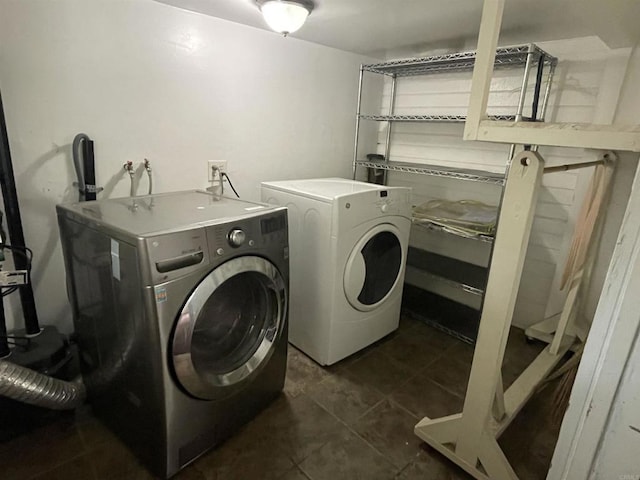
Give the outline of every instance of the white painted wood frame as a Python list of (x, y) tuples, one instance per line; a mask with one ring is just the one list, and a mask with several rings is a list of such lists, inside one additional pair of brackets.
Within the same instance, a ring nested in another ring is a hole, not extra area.
[[(551, 351), (557, 353), (562, 339), (566, 334), (574, 338), (578, 337), (578, 332), (575, 323), (578, 295), (583, 287), (589, 284), (593, 265), (596, 257), (590, 238), (589, 253), (584, 265), (574, 276), (568, 284), (568, 290), (560, 313), (530, 326), (525, 331), (526, 337), (537, 339), (552, 344)], [(617, 155), (613, 152), (606, 152), (600, 155), (599, 160), (572, 165), (564, 165), (544, 168), (546, 173), (590, 167), (608, 161), (617, 161)], [(600, 212), (591, 238), (597, 238), (603, 223), (603, 212)], [(563, 269), (556, 269), (556, 282), (561, 278)], [(555, 331), (560, 334), (554, 336)]]
[(483, 10), (472, 81), (471, 97), (465, 126), (464, 139), (513, 144), (526, 144), (611, 150), (640, 151), (640, 125), (600, 125), (577, 123), (552, 123), (488, 121), (486, 112), (491, 80), (493, 73), (495, 56), (502, 19), (505, 0), (485, 0)]
[(514, 157), (507, 177), (486, 290), (484, 303), (469, 381), (462, 413), (438, 419), (423, 418), (414, 428), (415, 434), (478, 479), (517, 480), (517, 476), (497, 443), (497, 439), (532, 395), (539, 382), (545, 378), (570, 347), (569, 342), (562, 342), (558, 352), (553, 354), (548, 346), (502, 396), (501, 370), (532, 224), (534, 210), (544, 168), (544, 160), (537, 152), (523, 151)]
[[(504, 270), (499, 266), (511, 254), (502, 250), (506, 247), (515, 247), (521, 260), (523, 243), (530, 229), (533, 194), (524, 210), (503, 209), (501, 213), (494, 257), (487, 287), (485, 309), (483, 313), (463, 413), (435, 420), (425, 418), (414, 427), (417, 435), (478, 479), (518, 479), (495, 440), (531, 394), (536, 383), (542, 379), (569, 346), (564, 342), (554, 345), (560, 349), (555, 356), (548, 347), (510, 388), (497, 410), (505, 416), (499, 423), (492, 418), (491, 411), (496, 398), (496, 390), (513, 308), (513, 290), (517, 290), (522, 264)], [(592, 329), (572, 395), (548, 479), (589, 479), (601, 443), (615, 396), (640, 325), (637, 313), (637, 287), (640, 282), (640, 174), (636, 173), (633, 189)], [(507, 122), (488, 121), (486, 111), (495, 55), (505, 0), (485, 0), (473, 76), (471, 95), (464, 135), (464, 139), (514, 144), (526, 144), (611, 150), (640, 151), (640, 125), (619, 126), (582, 124)], [(499, 278), (511, 293), (503, 294), (504, 306), (489, 314), (487, 308), (501, 295), (490, 286)], [(500, 226), (504, 231), (505, 222), (509, 224), (509, 235), (500, 236)], [(529, 221), (522, 222), (524, 215)]]

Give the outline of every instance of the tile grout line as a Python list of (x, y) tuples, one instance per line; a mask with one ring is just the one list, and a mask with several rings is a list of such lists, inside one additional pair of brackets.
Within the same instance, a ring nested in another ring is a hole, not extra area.
[[(391, 400), (391, 396), (395, 390), (388, 393), (381, 392), (377, 387), (371, 387), (383, 395), (383, 398), (377, 402), (360, 415), (354, 420), (354, 424), (381, 405), (385, 401), (389, 402), (411, 416), (416, 422), (420, 420), (417, 415), (411, 412), (395, 400)], [(355, 430), (351, 425), (347, 423), (320, 404), (312, 397), (308, 397), (313, 401), (321, 408), (335, 418), (351, 432), (359, 438), (391, 464), (393, 468), (398, 468), (389, 457), (372, 444)], [(417, 371), (414, 375), (410, 375), (408, 379), (396, 386), (396, 390), (414, 378), (430, 365), (440, 358), (440, 355), (430, 361), (424, 368)], [(397, 475), (411, 464), (411, 460), (407, 464), (399, 468), (393, 478), (397, 477)], [(397, 363), (404, 365), (381, 351), (381, 354)], [(439, 387), (441, 386), (432, 382)]]
[(412, 412), (397, 401), (389, 397), (388, 401), (401, 410), (408, 414), (417, 421), (417, 422), (421, 420), (420, 417)]
[[(349, 430), (349, 432), (356, 436), (377, 453), (393, 468), (397, 470), (396, 475), (403, 468), (399, 469), (389, 460), (389, 458), (381, 452), (364, 438), (348, 424), (344, 421), (328, 410), (317, 402), (312, 397), (308, 397), (321, 408), (332, 416), (340, 423)], [(379, 401), (373, 406), (367, 410), (367, 413), (374, 409), (386, 399), (384, 398)], [(313, 452), (315, 452), (319, 450), (325, 446), (328, 442), (327, 442)], [(311, 456), (311, 453), (300, 462), (301, 463), (307, 458)], [(362, 418), (364, 414), (356, 419), (356, 421)], [(300, 467), (303, 472), (305, 471)]]
[[(360, 420), (383, 403), (384, 401), (388, 401), (394, 405), (401, 407), (401, 410), (407, 413), (413, 418), (418, 420), (417, 416), (412, 413), (390, 398), (394, 391), (407, 383), (418, 375), (441, 357), (447, 349), (445, 349), (431, 360), (427, 364), (410, 375), (404, 381), (399, 384), (389, 393), (382, 392), (378, 387), (371, 387), (384, 397), (374, 404), (355, 419), (354, 424)], [(313, 401), (318, 406), (333, 417), (347, 429), (347, 430), (360, 439), (368, 446), (385, 459), (396, 471), (393, 478), (397, 477), (400, 472), (409, 466), (411, 462), (399, 468), (392, 462), (394, 461), (372, 444), (355, 430), (352, 426), (330, 411), (305, 392), (300, 393), (305, 395)], [(340, 370), (358, 377), (349, 369), (372, 354), (373, 349), (349, 365)], [(413, 368), (395, 359), (381, 350), (379, 353), (388, 359), (410, 370), (414, 370)], [(300, 465), (302, 463), (313, 454), (325, 446), (328, 442), (317, 448), (299, 462), (293, 462), (306, 474)], [(318, 385), (323, 383), (332, 377), (327, 377), (318, 383)], [(411, 328), (417, 328), (416, 325)]]
[[(456, 345), (453, 344), (443, 350), (421, 368), (417, 370), (402, 382), (395, 387), (391, 392), (387, 393), (383, 392), (378, 388), (374, 386), (372, 388), (384, 396), (382, 399), (373, 405), (355, 419), (353, 423), (356, 423), (384, 402), (385, 400), (398, 407), (417, 421), (421, 420), (416, 415), (398, 402), (390, 398), (395, 392), (422, 373), (445, 355), (445, 354)], [(328, 413), (332, 415), (350, 431), (381, 455), (395, 468), (397, 468), (390, 458), (369, 442), (348, 424), (321, 405), (310, 397), (315, 403)], [(380, 354), (390, 360), (409, 369), (413, 370), (413, 368), (406, 364), (395, 359), (383, 351), (379, 351)], [(431, 379), (426, 379), (434, 385), (455, 396), (463, 399), (465, 398), (453, 392)], [(352, 364), (345, 367), (349, 374), (356, 375), (348, 369), (368, 356), (372, 354), (371, 350)], [(410, 461), (396, 472), (396, 476), (411, 464)], [(414, 325), (410, 329), (417, 329), (420, 325)]]
[[(402, 382), (397, 385), (394, 389), (399, 389), (407, 384), (407, 383), (415, 378), (423, 372), (439, 359), (442, 354), (435, 357), (424, 365), (424, 366), (414, 371), (415, 372)], [(383, 355), (392, 360), (397, 361), (390, 356), (384, 352), (379, 352)], [(388, 396), (392, 395), (395, 392), (389, 392)], [(406, 363), (402, 365), (407, 366)], [(408, 367), (411, 368), (413, 371), (413, 367)], [(398, 362), (401, 363), (403, 362)]]
[[(367, 385), (374, 389), (386, 398), (387, 397), (392, 394), (394, 389), (398, 388), (406, 383), (417, 375), (422, 370), (419, 371), (411, 374), (403, 381), (399, 383), (393, 388), (391, 392), (384, 392), (379, 388), (372, 385)], [(383, 356), (392, 363), (395, 363), (408, 370), (412, 370), (414, 369), (397, 360), (385, 353), (380, 350), (379, 354)], [(355, 376), (360, 377), (354, 372), (348, 372)], [(373, 408), (372, 406), (367, 412)]]
[[(54, 463), (52, 467), (31, 476), (25, 480), (31, 480), (36, 479), (41, 476), (51, 472), (56, 469), (81, 457), (86, 454), (91, 453), (87, 446), (83, 435), (81, 433), (77, 425), (74, 425), (74, 429), (80, 440), (80, 444), (82, 445), (82, 451), (78, 452), (77, 454), (70, 457), (63, 461), (56, 463)], [(97, 477), (92, 464), (91, 463), (91, 468), (93, 475), (94, 479)]]
[[(81, 452), (65, 460), (55, 464), (50, 468), (28, 477), (24, 480), (36, 480), (46, 474), (50, 473), (56, 469), (64, 465), (76, 460), (85, 455), (89, 454), (91, 452)], [(93, 479), (97, 478), (96, 472), (94, 470), (92, 462), (91, 464), (91, 470), (93, 474)]]

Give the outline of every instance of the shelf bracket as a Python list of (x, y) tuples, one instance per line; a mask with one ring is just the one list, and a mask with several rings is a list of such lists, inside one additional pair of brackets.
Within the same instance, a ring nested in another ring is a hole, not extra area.
[(514, 157), (506, 181), (503, 204), (500, 212), (476, 346), (462, 413), (434, 420), (425, 418), (415, 426), (415, 434), (477, 479), (488, 480), (518, 479), (496, 440), (532, 395), (536, 387), (549, 373), (570, 347), (569, 342), (563, 342), (555, 354), (547, 347), (504, 394), (496, 406), (496, 397), (502, 389), (501, 370), (525, 258), (538, 193), (544, 168), (544, 161), (538, 152), (524, 151)]

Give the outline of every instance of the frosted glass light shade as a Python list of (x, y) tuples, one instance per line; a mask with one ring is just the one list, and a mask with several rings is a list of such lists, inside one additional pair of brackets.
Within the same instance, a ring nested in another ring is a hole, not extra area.
[(311, 11), (312, 6), (306, 2), (302, 2), (278, 0), (269, 0), (262, 2), (260, 7), (266, 22), (272, 30), (285, 35), (295, 32), (303, 25)]

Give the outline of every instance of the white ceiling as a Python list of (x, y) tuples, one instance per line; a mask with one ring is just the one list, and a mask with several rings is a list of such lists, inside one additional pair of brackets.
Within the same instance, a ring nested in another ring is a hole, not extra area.
[[(421, 49), (426, 51), (441, 48), (466, 48), (477, 37), (483, 0), (314, 0), (316, 6), (303, 28), (291, 36), (347, 51), (382, 57), (386, 53), (411, 47), (415, 52)], [(634, 46), (640, 39), (640, 0), (507, 0), (500, 44), (526, 43), (596, 35), (612, 48)], [(155, 0), (169, 5), (267, 30), (254, 0)]]

